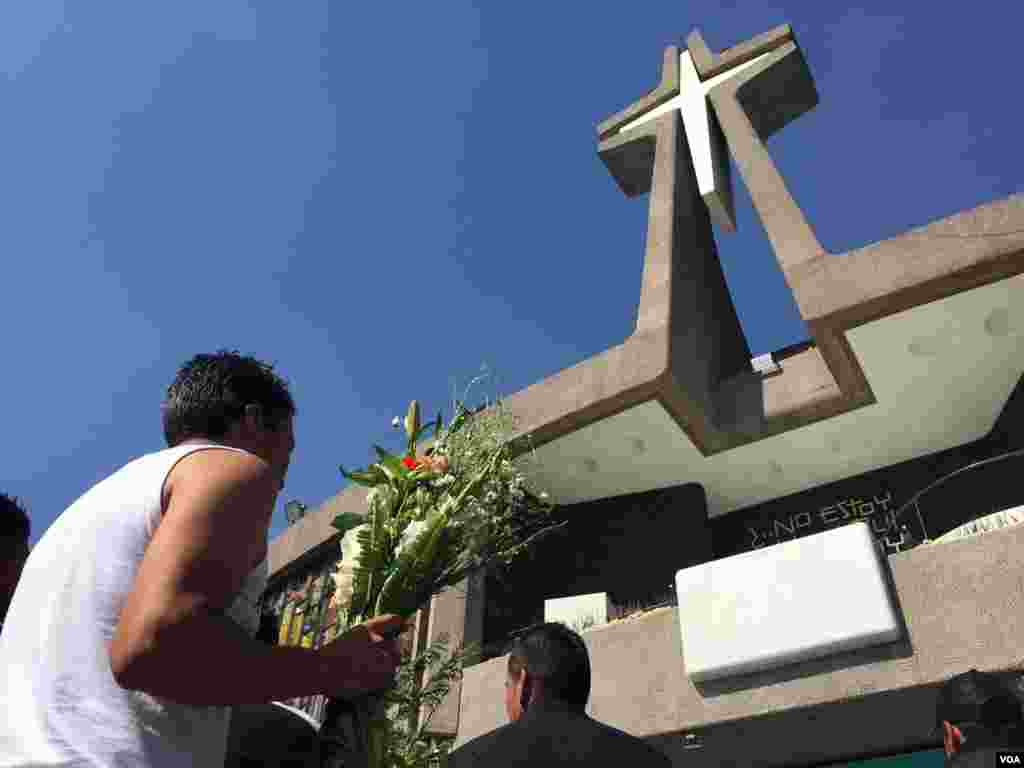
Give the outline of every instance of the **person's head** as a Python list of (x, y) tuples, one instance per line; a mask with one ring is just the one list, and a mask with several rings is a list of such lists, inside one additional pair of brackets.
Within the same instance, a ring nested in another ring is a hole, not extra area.
[(1020, 701), (1005, 681), (995, 674), (971, 670), (947, 680), (940, 690), (936, 714), (937, 723), (942, 732), (944, 748), (948, 759), (961, 751), (998, 746), (1008, 730), (1021, 726), (1022, 710)]
[(511, 721), (518, 720), (531, 704), (541, 702), (558, 703), (577, 713), (584, 713), (590, 695), (591, 671), (588, 652), (580, 635), (560, 623), (545, 623), (524, 633), (515, 640), (509, 655), (505, 697), (506, 713)]
[(294, 448), (293, 421), (295, 406), (286, 382), (274, 373), (272, 365), (232, 352), (223, 350), (212, 354), (198, 354), (184, 364), (169, 387), (163, 407), (163, 426), (167, 446), (173, 447), (190, 440), (208, 440), (244, 449), (261, 457), (280, 471), (282, 483)]
[(17, 498), (0, 493), (0, 622), (6, 613), (6, 609), (12, 596), (29, 553), (29, 542), (31, 526), (27, 512)]

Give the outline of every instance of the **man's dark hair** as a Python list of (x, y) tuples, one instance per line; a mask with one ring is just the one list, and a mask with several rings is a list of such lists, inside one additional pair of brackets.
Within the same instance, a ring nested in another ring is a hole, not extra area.
[(936, 718), (939, 725), (944, 721), (956, 726), (994, 731), (1007, 726), (1022, 723), (1022, 709), (1020, 699), (1005, 680), (996, 674), (971, 670), (947, 680), (940, 690), (936, 713)]
[(221, 350), (213, 354), (199, 354), (184, 364), (168, 389), (163, 409), (163, 423), (166, 442), (171, 448), (190, 438), (221, 439), (229, 430), (232, 424), (241, 418), (247, 404), (261, 405), (268, 427), (275, 428), (295, 413), (295, 406), (286, 382), (273, 372), (273, 366), (251, 357), (242, 356), (236, 351)]
[(591, 689), (591, 670), (588, 651), (580, 635), (562, 624), (550, 622), (538, 626), (522, 634), (514, 641), (509, 655), (508, 676), (517, 677), (524, 668), (531, 676), (543, 680), (545, 695), (567, 705), (580, 714), (585, 711)]
[(23, 550), (29, 539), (31, 531), (31, 524), (28, 514), (21, 502), (15, 497), (0, 493), (0, 556), (14, 557)]

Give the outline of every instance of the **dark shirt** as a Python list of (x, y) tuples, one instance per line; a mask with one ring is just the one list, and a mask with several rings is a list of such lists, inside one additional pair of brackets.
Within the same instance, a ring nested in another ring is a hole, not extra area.
[(558, 704), (533, 703), (520, 719), (470, 741), (450, 754), (449, 768), (520, 766), (539, 768), (547, 766), (589, 766), (621, 765), (630, 768), (670, 768), (672, 762), (663, 754), (639, 739), (595, 720), (584, 714), (572, 712)]
[(1017, 726), (1000, 732), (979, 732), (969, 733), (967, 742), (962, 750), (947, 761), (950, 768), (974, 768), (982, 766), (994, 767), (999, 765), (996, 754), (1001, 751), (1024, 751), (1024, 730)]

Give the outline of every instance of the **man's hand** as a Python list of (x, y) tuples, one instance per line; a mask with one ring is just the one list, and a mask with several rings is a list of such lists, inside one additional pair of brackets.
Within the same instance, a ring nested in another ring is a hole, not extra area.
[(401, 617), (389, 614), (372, 619), (350, 630), (327, 645), (319, 651), (329, 675), (327, 682), (333, 694), (341, 698), (352, 699), (367, 693), (387, 689), (394, 685), (396, 670), (401, 661), (398, 637), (408, 628), (406, 620)]

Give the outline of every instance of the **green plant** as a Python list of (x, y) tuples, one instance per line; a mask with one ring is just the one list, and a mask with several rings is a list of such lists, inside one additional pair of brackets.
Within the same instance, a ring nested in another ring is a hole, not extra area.
[(398, 673), (396, 686), (386, 696), (391, 729), (389, 740), (390, 764), (398, 768), (441, 768), (454, 741), (454, 737), (439, 736), (428, 732), (431, 719), (454, 685), (461, 679), (463, 669), (476, 661), (480, 652), (475, 646), (459, 647), (449, 651), (447, 638), (441, 637), (415, 657), (405, 657)]
[[(516, 435), (515, 420), (498, 401), (474, 412), (458, 401), (452, 419), (445, 425), (442, 415), (426, 425), (421, 423), (419, 404), (413, 400), (403, 421), (395, 418), (393, 425), (406, 428), (407, 446), (401, 457), (374, 445), (378, 461), (359, 471), (340, 470), (347, 479), (369, 488), (367, 515), (341, 514), (332, 523), (343, 535), (341, 545), (343, 561), (355, 562), (350, 579), (339, 570), (334, 601), (340, 617), (349, 626), (387, 613), (410, 617), (437, 593), (482, 569), (496, 569), (510, 563), (542, 537), (562, 526), (550, 524), (551, 505), (546, 494), (534, 489), (522, 469), (529, 456), (523, 453), (524, 438)], [(341, 757), (347, 767), (382, 768), (393, 766), (396, 713), (402, 708), (384, 695), (368, 696), (352, 705), (350, 734)], [(431, 429), (434, 438), (422, 454), (417, 451)]]

